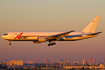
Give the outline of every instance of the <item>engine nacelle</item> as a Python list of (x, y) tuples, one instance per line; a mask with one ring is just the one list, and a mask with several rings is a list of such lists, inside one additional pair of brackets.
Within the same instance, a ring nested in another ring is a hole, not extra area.
[(46, 37), (38, 37), (38, 41), (41, 42), (46, 42)]
[(46, 42), (46, 38), (44, 37), (38, 37), (38, 39), (34, 41), (33, 42), (33, 43), (37, 43)]

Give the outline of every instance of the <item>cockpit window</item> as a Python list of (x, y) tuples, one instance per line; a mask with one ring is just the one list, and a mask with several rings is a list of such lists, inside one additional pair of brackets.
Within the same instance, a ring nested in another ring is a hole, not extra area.
[(9, 35), (7, 33), (3, 35)]

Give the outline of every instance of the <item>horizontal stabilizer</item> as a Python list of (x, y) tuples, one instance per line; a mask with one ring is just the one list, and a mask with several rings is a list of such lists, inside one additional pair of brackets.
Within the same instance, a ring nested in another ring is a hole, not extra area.
[(90, 34), (88, 35), (96, 35), (101, 33), (103, 32), (99, 32)]

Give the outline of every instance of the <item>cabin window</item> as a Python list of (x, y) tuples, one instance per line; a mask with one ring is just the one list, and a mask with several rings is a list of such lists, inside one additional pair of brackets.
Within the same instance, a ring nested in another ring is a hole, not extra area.
[(9, 34), (5, 34), (3, 35), (7, 35)]

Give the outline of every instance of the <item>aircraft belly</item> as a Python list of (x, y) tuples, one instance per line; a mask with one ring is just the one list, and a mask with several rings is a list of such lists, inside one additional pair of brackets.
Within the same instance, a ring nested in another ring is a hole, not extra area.
[(75, 37), (71, 38), (63, 39), (66, 41), (72, 41), (84, 39), (83, 37)]
[(80, 40), (84, 38), (77, 37), (73, 37), (71, 38), (63, 38), (61, 39), (60, 37), (59, 41), (71, 41)]
[(75, 37), (65, 38), (67, 37), (59, 38), (59, 41), (74, 41), (79, 40), (86, 39), (98, 36), (96, 35), (90, 35), (92, 36), (87, 36)]

